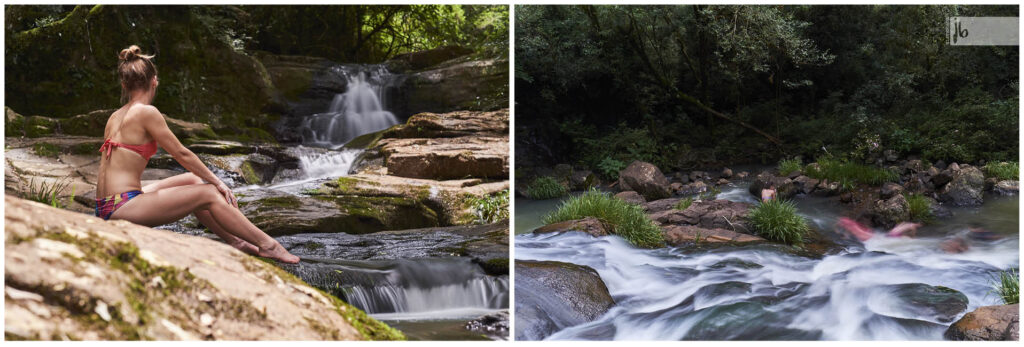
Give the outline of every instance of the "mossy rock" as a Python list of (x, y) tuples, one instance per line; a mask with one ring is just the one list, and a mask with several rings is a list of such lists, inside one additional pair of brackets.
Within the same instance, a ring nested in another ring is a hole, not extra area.
[(25, 124), (25, 117), (19, 114), (8, 107), (5, 107), (5, 137), (16, 137), (25, 136), (24, 132)]
[(31, 138), (36, 138), (54, 135), (57, 131), (59, 127), (59, 122), (49, 117), (37, 116), (31, 116), (26, 118), (24, 126), (25, 136)]

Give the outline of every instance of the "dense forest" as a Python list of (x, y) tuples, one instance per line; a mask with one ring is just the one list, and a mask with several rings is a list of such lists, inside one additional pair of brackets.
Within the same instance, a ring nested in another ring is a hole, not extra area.
[[(280, 100), (274, 100), (276, 91), (291, 84), (270, 83), (276, 76), (266, 68), (267, 56), (306, 56), (341, 63), (379, 63), (430, 50), (455, 51), (457, 55), (471, 54), (470, 59), (496, 58), (506, 59), (508, 52), (508, 7), (485, 5), (413, 5), (283, 6), (229, 5), (217, 6), (5, 5), (5, 90), (7, 106), (19, 113), (64, 118), (118, 105), (119, 86), (114, 72), (120, 50), (134, 43), (155, 56), (160, 75), (161, 91), (154, 106), (180, 119), (210, 124), (215, 131), (231, 134), (242, 128), (243, 140), (256, 139), (271, 140), (267, 131), (276, 114), (286, 113)], [(452, 58), (448, 55), (430, 61), (434, 64)]]
[(690, 169), (724, 164), (773, 163), (782, 158), (798, 156), (809, 159), (828, 155), (869, 163), (887, 150), (932, 161), (977, 162), (985, 160), (1016, 160), (1018, 153), (1018, 46), (949, 46), (946, 30), (948, 16), (1017, 16), (1018, 6), (517, 6), (516, 11), (515, 53), (517, 166), (548, 166), (558, 163), (577, 164), (612, 178), (632, 160), (648, 161), (664, 169)]

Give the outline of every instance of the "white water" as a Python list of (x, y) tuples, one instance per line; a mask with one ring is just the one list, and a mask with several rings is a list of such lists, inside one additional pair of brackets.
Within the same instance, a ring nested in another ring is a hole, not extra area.
[(306, 117), (301, 123), (301, 132), (305, 144), (334, 148), (338, 148), (359, 135), (380, 131), (399, 123), (395, 115), (384, 108), (386, 97), (385, 91), (392, 79), (390, 73), (379, 64), (367, 72), (365, 67), (337, 67), (347, 78), (347, 91), (335, 96), (328, 111)]
[[(779, 245), (707, 248), (684, 247), (650, 250), (634, 248), (617, 236), (594, 238), (582, 233), (536, 235), (526, 234), (516, 236), (516, 260), (551, 260), (585, 265), (594, 268), (606, 284), (616, 303), (610, 311), (592, 322), (562, 329), (547, 339), (681, 340), (686, 339), (728, 340), (801, 339), (846, 340), (941, 340), (946, 327), (964, 314), (980, 306), (1001, 304), (999, 298), (990, 293), (993, 277), (997, 271), (1019, 267), (1019, 237), (1017, 233), (1016, 198), (1003, 198), (980, 208), (954, 210), (958, 216), (926, 231), (917, 239), (876, 237), (863, 244), (854, 244), (837, 254), (818, 259), (791, 254)], [(951, 317), (925, 310), (896, 296), (895, 286), (916, 283), (953, 288), (968, 297), (967, 309)], [(961, 254), (946, 254), (938, 246), (947, 237), (963, 232), (967, 220), (976, 220), (980, 217), (992, 223), (986, 226), (1005, 235), (1005, 239), (988, 242), (972, 241), (971, 249)], [(820, 200), (806, 198), (798, 203), (801, 211), (815, 225), (829, 227), (839, 214)], [(720, 197), (743, 201), (748, 198), (737, 191), (724, 192)]]

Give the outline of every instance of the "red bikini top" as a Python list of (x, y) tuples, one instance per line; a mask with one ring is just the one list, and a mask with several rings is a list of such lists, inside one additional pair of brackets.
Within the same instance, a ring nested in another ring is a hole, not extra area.
[(148, 161), (157, 151), (158, 146), (156, 140), (154, 140), (148, 143), (140, 145), (136, 145), (124, 144), (106, 139), (101, 147), (99, 151), (105, 153), (109, 159), (109, 157), (114, 147), (121, 147), (135, 152), (139, 154)]
[(110, 139), (121, 130), (121, 126), (123, 126), (125, 114), (122, 118), (117, 130), (106, 139), (99, 150), (100, 152), (105, 153), (108, 158), (112, 152), (113, 148), (118, 147), (124, 148), (136, 152), (148, 161), (157, 151), (158, 146), (156, 140), (154, 140), (148, 143), (140, 145), (135, 145), (125, 144), (113, 141)]

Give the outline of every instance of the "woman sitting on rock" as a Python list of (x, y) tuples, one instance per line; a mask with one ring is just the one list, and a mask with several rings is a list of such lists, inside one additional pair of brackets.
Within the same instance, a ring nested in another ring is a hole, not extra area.
[(762, 202), (765, 202), (776, 199), (776, 189), (774, 183), (773, 183), (768, 186), (768, 188), (762, 189), (761, 194), (761, 198)]
[[(96, 215), (105, 219), (121, 219), (147, 226), (157, 226), (177, 221), (190, 214), (194, 214), (198, 220), (230, 245), (245, 252), (290, 263), (297, 263), (299, 258), (291, 254), (275, 240), (250, 223), (237, 207), (237, 200), (228, 187), (203, 164), (197, 156), (181, 144), (169, 128), (161, 113), (152, 104), (158, 84), (157, 72), (151, 56), (141, 54), (139, 47), (134, 45), (120, 52), (118, 70), (122, 88), (122, 102), (128, 102), (110, 116), (105, 127), (96, 192)], [(161, 180), (143, 187), (140, 179), (150, 157), (156, 153), (158, 145), (166, 150), (179, 164), (190, 172)]]

